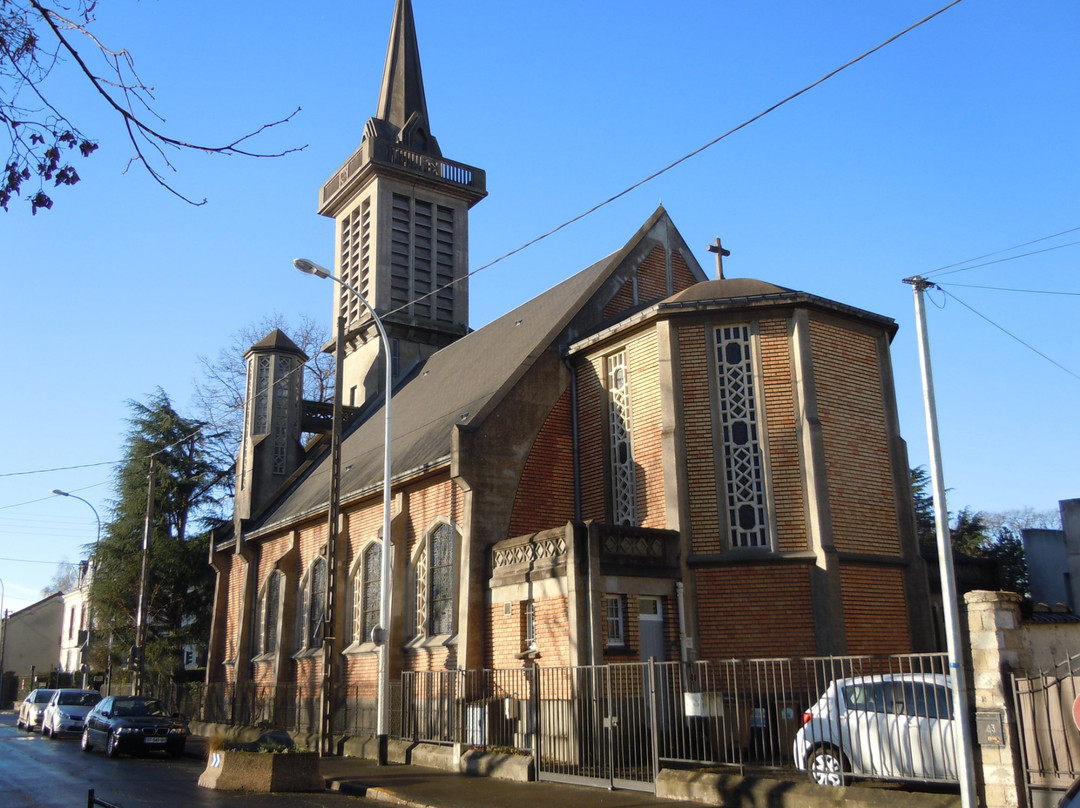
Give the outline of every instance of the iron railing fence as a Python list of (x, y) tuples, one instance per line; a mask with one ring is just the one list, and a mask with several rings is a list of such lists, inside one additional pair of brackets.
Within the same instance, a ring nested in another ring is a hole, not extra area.
[(1060, 797), (1080, 775), (1080, 735), (1074, 722), (1074, 706), (1080, 693), (1080, 653), (1067, 658), (1049, 670), (1033, 675), (1013, 674), (1012, 681), (1028, 805), (1056, 804)]
[(396, 736), (409, 741), (446, 744), (460, 743), (475, 747), (531, 750), (533, 725), (528, 717), (531, 713), (529, 704), (535, 692), (535, 668), (522, 669), (423, 671), (410, 671), (402, 674), (401, 691), (400, 734)]
[[(645, 662), (586, 667), (536, 667), (488, 670), (406, 672), (391, 687), (391, 737), (412, 741), (520, 751), (537, 756), (541, 769), (563, 777), (608, 778), (612, 781), (648, 781), (662, 765), (710, 767), (815, 769), (822, 779), (840, 782), (851, 776), (947, 781), (956, 780), (954, 734), (945, 654), (920, 655), (770, 658), (693, 662)], [(318, 686), (174, 682), (150, 679), (144, 689), (190, 720), (313, 733), (319, 730)], [(333, 692), (332, 730), (337, 734), (364, 737), (376, 733), (376, 702), (371, 687), (338, 685)], [(1062, 754), (1055, 735), (1049, 729), (1030, 743), (1028, 756)], [(1075, 762), (1080, 743), (1066, 748)], [(1075, 677), (1070, 667), (1068, 681), (1075, 697)]]
[(941, 653), (924, 655), (735, 659), (713, 662), (630, 663), (590, 667), (550, 667), (504, 670), (409, 672), (402, 676), (402, 738), (412, 741), (508, 748), (537, 754), (542, 770), (566, 778), (606, 778), (635, 781), (663, 765), (728, 766), (740, 768), (815, 768), (823, 780), (841, 782), (851, 776), (951, 782), (957, 777), (947, 657)]

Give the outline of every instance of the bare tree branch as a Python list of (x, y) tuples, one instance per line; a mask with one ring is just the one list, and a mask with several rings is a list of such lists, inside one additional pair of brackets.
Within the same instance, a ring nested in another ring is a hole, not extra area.
[[(154, 90), (137, 75), (134, 60), (126, 49), (113, 49), (100, 40), (91, 29), (96, 1), (77, 0), (74, 13), (66, 13), (39, 0), (0, 0), (0, 81), (0, 105), (0, 131), (6, 128), (11, 145), (10, 156), (0, 177), (0, 206), (6, 211), (11, 198), (19, 195), (25, 182), (37, 175), (38, 189), (27, 194), (33, 212), (52, 207), (52, 200), (44, 191), (44, 182), (52, 181), (57, 186), (79, 183), (78, 173), (62, 155), (75, 148), (86, 158), (99, 147), (50, 102), (44, 85), (63, 56), (69, 58), (107, 107), (120, 117), (134, 152), (127, 166), (137, 163), (162, 187), (191, 205), (202, 205), (173, 186), (163, 172), (176, 170), (166, 153), (166, 148), (230, 156), (274, 158), (302, 150), (305, 146), (265, 152), (252, 148), (253, 141), (270, 129), (289, 122), (300, 111), (299, 107), (285, 117), (262, 125), (224, 144), (211, 145), (178, 138), (149, 123), (148, 117), (165, 123), (153, 108)], [(72, 35), (81, 35), (109, 66), (108, 75), (98, 75), (85, 60)], [(52, 50), (42, 46), (38, 26), (55, 41)], [(18, 99), (25, 94), (35, 99), (37, 110), (25, 107)]]

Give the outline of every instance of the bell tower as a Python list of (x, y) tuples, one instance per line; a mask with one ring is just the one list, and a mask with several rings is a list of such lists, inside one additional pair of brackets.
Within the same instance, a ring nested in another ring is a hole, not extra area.
[[(321, 188), (318, 213), (336, 219), (335, 271), (338, 277), (358, 290), (379, 314), (388, 333), (394, 381), (408, 368), (468, 332), (468, 210), (486, 195), (486, 177), (482, 170), (446, 159), (430, 130), (411, 0), (396, 0), (377, 112), (365, 125), (360, 147)], [(355, 295), (335, 284), (333, 317), (344, 316), (346, 344), (342, 386), (345, 406), (359, 406), (380, 393), (384, 376), (377, 334), (368, 314)]]

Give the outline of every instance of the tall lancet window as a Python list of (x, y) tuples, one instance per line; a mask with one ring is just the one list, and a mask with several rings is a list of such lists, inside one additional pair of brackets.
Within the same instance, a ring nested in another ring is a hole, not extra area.
[(277, 365), (273, 392), (274, 401), (271, 419), (273, 435), (273, 461), (272, 470), (275, 475), (284, 475), (287, 470), (287, 452), (289, 432), (290, 400), (291, 387), (297, 383), (291, 378), (294, 368), (294, 359), (290, 356), (280, 356), (275, 360)]
[(612, 498), (612, 520), (616, 525), (637, 526), (636, 493), (636, 475), (631, 434), (630, 392), (628, 382), (625, 351), (620, 351), (607, 357), (606, 366), (608, 389), (609, 450)]
[(732, 547), (768, 547), (770, 543), (764, 454), (755, 386), (755, 360), (749, 325), (719, 327), (716, 332), (719, 404), (719, 416), (723, 442), (722, 450), (725, 482), (724, 494), (730, 543)]

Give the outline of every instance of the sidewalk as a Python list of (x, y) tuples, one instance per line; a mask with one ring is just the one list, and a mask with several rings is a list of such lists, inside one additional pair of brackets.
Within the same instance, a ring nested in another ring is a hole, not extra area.
[[(411, 765), (378, 766), (374, 761), (352, 757), (326, 757), (321, 760), (320, 769), (329, 789), (347, 794), (414, 808), (570, 808), (665, 808), (684, 803), (656, 798), (651, 794), (629, 791), (616, 791), (542, 782), (523, 783), (488, 777), (475, 777), (433, 768)], [(189, 736), (187, 755), (205, 759), (205, 737)]]

